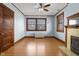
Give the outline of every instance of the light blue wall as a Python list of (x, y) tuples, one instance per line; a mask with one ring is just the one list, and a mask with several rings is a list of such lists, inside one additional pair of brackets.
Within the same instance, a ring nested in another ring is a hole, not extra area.
[(65, 41), (65, 30), (64, 28), (64, 33), (58, 32), (56, 30), (56, 16), (64, 11), (64, 25), (67, 25), (67, 17), (74, 14), (79, 12), (79, 3), (72, 3), (70, 4), (66, 7), (66, 8), (56, 15), (55, 14), (55, 18), (54, 23), (55, 21), (54, 26), (54, 36), (55, 36), (60, 39), (64, 41)]

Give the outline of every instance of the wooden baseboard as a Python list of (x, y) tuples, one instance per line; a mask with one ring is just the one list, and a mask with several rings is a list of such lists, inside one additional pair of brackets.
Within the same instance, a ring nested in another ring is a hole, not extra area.
[[(53, 38), (53, 36), (46, 36), (44, 37), (36, 37), (37, 38)], [(25, 38), (36, 38), (34, 37), (36, 36), (25, 36)]]
[[(43, 38), (54, 38), (65, 44), (65, 42), (58, 38), (54, 36), (46, 36)], [(21, 41), (22, 39), (27, 38), (36, 38), (33, 36), (24, 36), (24, 37), (20, 39), (16, 42), (15, 43), (15, 44)], [(40, 36), (39, 38), (41, 38)]]
[(35, 36), (25, 36), (25, 38), (35, 38)]
[(45, 38), (53, 38), (55, 36), (45, 36)]
[(65, 44), (65, 42), (58, 38), (54, 36), (52, 37), (54, 38)]

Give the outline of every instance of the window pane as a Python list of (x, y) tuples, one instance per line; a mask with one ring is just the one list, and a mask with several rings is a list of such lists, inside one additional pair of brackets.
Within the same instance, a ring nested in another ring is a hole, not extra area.
[(37, 29), (38, 30), (45, 30), (45, 25), (43, 24), (38, 24)]
[(28, 30), (35, 30), (35, 25), (28, 25)]
[(63, 30), (63, 16), (62, 14), (59, 18), (59, 30)]
[(62, 13), (58, 15), (57, 18), (57, 31), (60, 32), (64, 32), (64, 13)]
[(31, 30), (36, 31), (41, 31), (41, 30), (45, 31), (46, 27), (46, 19), (44, 18), (28, 18), (27, 21), (27, 30), (30, 31), (30, 30), (33, 31)]
[(37, 22), (37, 24), (45, 24), (45, 20), (43, 19), (38, 19)]
[(63, 24), (59, 24), (58, 28), (59, 30), (63, 30)]
[(61, 18), (59, 21), (59, 24), (63, 24), (63, 20)]
[(28, 19), (28, 24), (36, 24), (36, 20), (34, 19)]

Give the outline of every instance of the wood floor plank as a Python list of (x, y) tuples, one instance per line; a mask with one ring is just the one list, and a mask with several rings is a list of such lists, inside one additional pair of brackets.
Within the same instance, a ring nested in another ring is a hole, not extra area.
[(1, 53), (1, 55), (12, 56), (63, 56), (64, 54), (60, 51), (59, 46), (64, 45), (64, 44), (55, 38), (44, 38), (40, 39), (30, 38), (25, 38), (23, 39), (19, 42), (17, 43), (13, 46), (7, 50)]

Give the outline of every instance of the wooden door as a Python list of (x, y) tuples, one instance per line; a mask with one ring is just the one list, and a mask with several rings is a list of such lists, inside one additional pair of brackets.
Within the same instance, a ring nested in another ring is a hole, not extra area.
[(2, 37), (2, 30), (4, 29), (2, 29), (3, 17), (3, 9), (1, 5), (0, 8), (0, 52), (1, 52), (2, 40), (3, 35)]
[(2, 41), (1, 39), (2, 44), (1, 47), (1, 51), (3, 51), (7, 49), (13, 45), (14, 43), (14, 33), (13, 35), (14, 31), (14, 28), (13, 30), (14, 26), (13, 27), (14, 23), (13, 25), (14, 16), (14, 12), (8, 8), (6, 6), (2, 5), (3, 9), (3, 14), (2, 27), (1, 25), (2, 29), (1, 33), (2, 37), (1, 35)]

